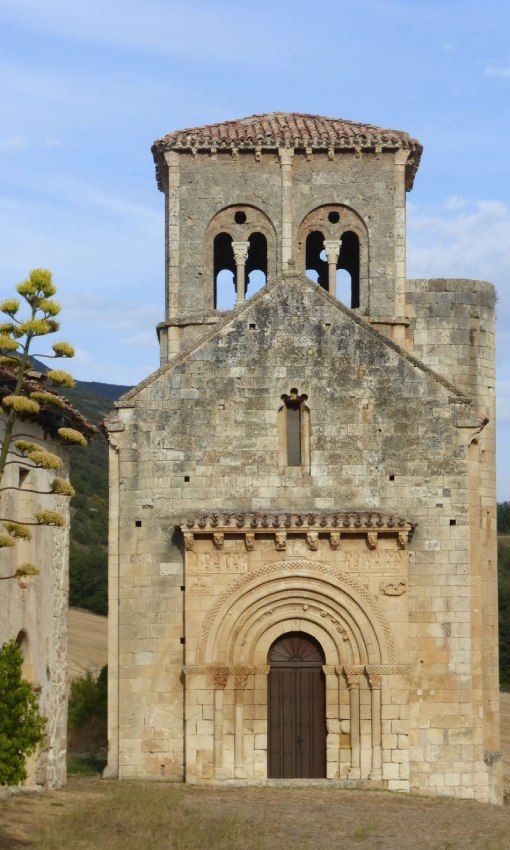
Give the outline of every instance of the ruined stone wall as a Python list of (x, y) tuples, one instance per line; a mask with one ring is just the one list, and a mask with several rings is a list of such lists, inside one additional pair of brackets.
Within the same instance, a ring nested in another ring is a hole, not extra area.
[[(109, 775), (178, 779), (184, 776), (184, 717), (182, 673), (186, 652), (183, 607), (185, 581), (182, 542), (175, 528), (188, 514), (205, 510), (263, 511), (369, 509), (400, 513), (419, 524), (409, 549), (409, 640), (396, 662), (411, 663), (411, 686), (402, 705), (397, 688), (382, 709), (383, 780), (394, 788), (411, 786), (423, 792), (490, 799), (488, 766), (473, 757), (482, 724), (471, 693), (476, 686), (478, 637), (472, 629), (473, 607), (468, 508), (470, 484), (468, 444), (482, 424), (455, 390), (409, 360), (319, 289), (299, 279), (287, 277), (250, 300), (222, 330), (120, 405), (119, 418), (112, 425), (115, 456), (112, 484), (120, 507), (111, 536), (110, 586), (119, 592), (118, 655), (110, 655), (111, 690), (119, 713), (111, 718)], [(308, 395), (310, 423), (310, 469), (279, 467), (278, 416), (281, 396), (293, 387)], [(407, 749), (407, 734), (412, 746), (393, 761), (392, 749)]]
[[(0, 644), (27, 633), (21, 647), (25, 657), (24, 674), (39, 693), (39, 711), (48, 718), (44, 743), (41, 750), (29, 759), (27, 787), (40, 786), (48, 789), (61, 787), (66, 781), (67, 698), (68, 533), (69, 521), (69, 498), (48, 493), (51, 480), (55, 477), (55, 471), (31, 468), (11, 451), (3, 478), (0, 496), (0, 515), (16, 521), (33, 521), (34, 512), (48, 509), (57, 511), (66, 517), (66, 528), (32, 526), (32, 541), (18, 541), (14, 548), (0, 550), (1, 575), (12, 575), (20, 563), (31, 562), (41, 570), (38, 576), (0, 581)], [(61, 457), (67, 469), (68, 463), (67, 450), (47, 439), (36, 424), (27, 421), (17, 424), (15, 433), (21, 438), (35, 442)], [(31, 469), (18, 490), (19, 470), (24, 467)]]

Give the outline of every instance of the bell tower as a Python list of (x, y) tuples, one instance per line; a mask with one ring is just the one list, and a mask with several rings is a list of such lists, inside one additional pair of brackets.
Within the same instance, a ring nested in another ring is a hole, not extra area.
[(293, 113), (272, 113), (170, 133), (153, 144), (158, 186), (166, 198), (166, 316), (158, 327), (162, 363), (176, 355), (256, 291), (287, 272), (305, 273), (332, 295), (385, 329), (390, 326), (395, 339), (404, 325), (406, 280), (405, 195), (412, 187), (422, 150), (420, 143), (406, 133), (348, 121)]

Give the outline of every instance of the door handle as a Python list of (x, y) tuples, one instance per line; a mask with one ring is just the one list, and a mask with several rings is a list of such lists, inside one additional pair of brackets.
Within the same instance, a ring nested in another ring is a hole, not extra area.
[(296, 741), (298, 748), (300, 748), (302, 743), (304, 743), (304, 741), (305, 739), (299, 736), (298, 736), (296, 740)]

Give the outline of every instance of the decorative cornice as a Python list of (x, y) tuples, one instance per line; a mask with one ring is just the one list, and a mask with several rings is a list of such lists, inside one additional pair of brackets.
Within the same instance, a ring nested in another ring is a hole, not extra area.
[(299, 113), (274, 112), (267, 114), (254, 115), (235, 120), (175, 131), (156, 141), (152, 148), (157, 171), (158, 186), (163, 189), (165, 153), (169, 151), (190, 154), (195, 158), (199, 151), (215, 157), (220, 152), (228, 153), (235, 161), (242, 152), (254, 154), (256, 161), (260, 161), (262, 152), (276, 153), (281, 150), (293, 150), (303, 152), (309, 160), (314, 153), (326, 154), (331, 161), (337, 153), (350, 153), (359, 158), (363, 152), (373, 153), (379, 159), (383, 151), (395, 151), (403, 161), (406, 175), (406, 189), (411, 189), (423, 149), (419, 141), (403, 131), (382, 128), (369, 124), (355, 122), (343, 119)]
[[(406, 531), (410, 536), (416, 527), (415, 523), (396, 514), (386, 514), (372, 511), (318, 512), (314, 511), (304, 512), (212, 512), (198, 513), (187, 518), (180, 526), (183, 533), (237, 533), (253, 532), (266, 533), (276, 529), (295, 533), (300, 531), (324, 533), (333, 532), (343, 534), (356, 533), (367, 531), (377, 534), (389, 533), (402, 535), (398, 542), (404, 543)], [(335, 544), (339, 539), (334, 537)]]

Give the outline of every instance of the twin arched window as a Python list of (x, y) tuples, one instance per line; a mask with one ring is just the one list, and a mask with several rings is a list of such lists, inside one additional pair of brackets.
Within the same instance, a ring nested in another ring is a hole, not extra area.
[[(342, 233), (338, 255), (335, 265), (335, 296), (352, 308), (360, 307), (360, 243), (358, 235), (353, 231), (348, 230)], [(327, 252), (324, 246), (327, 236), (319, 230), (313, 230), (306, 236), (305, 251), (305, 274), (327, 291), (330, 291), (330, 272)]]
[[(220, 311), (229, 310), (253, 295), (275, 274), (277, 266), (277, 244), (276, 233), (270, 220), (260, 209), (247, 205), (225, 208), (215, 215), (209, 226), (205, 242), (205, 262), (213, 280), (214, 308)], [(366, 307), (368, 295), (368, 241), (366, 228), (359, 215), (349, 208), (337, 203), (315, 208), (305, 216), (298, 229), (296, 252), (297, 270), (305, 273), (315, 282), (352, 308)]]
[[(260, 232), (251, 233), (247, 240), (234, 240), (228, 232), (221, 232), (215, 236), (213, 245), (214, 283), (214, 308), (221, 311), (232, 309), (236, 302), (252, 296), (266, 284), (268, 271), (268, 261), (267, 240), (264, 234)], [(243, 297), (240, 297), (240, 290), (241, 276), (243, 280)]]

